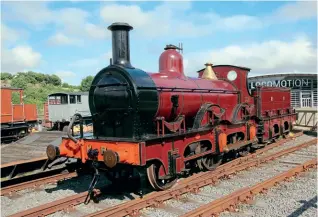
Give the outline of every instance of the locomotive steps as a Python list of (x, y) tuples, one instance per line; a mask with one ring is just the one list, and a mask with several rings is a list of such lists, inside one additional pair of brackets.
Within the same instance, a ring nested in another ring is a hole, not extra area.
[[(137, 209), (138, 210), (151, 205), (157, 204), (161, 201), (165, 201), (173, 198), (179, 195), (181, 197), (183, 194), (202, 187), (208, 185), (212, 184), (216, 181), (227, 175), (233, 174), (248, 167), (254, 166), (264, 162), (264, 160), (274, 158), (272, 154), (282, 150), (285, 152), (282, 152), (276, 156), (284, 155), (293, 150), (286, 151), (289, 147), (294, 147), (300, 144), (305, 140), (307, 141), (313, 137), (302, 136), (295, 139), (295, 141), (286, 143), (286, 140), (282, 140), (277, 143), (270, 145), (263, 149), (259, 150), (254, 154), (251, 154), (245, 157), (239, 158), (229, 163), (223, 165), (213, 172), (200, 173), (186, 179), (180, 181), (174, 188), (167, 191), (159, 192), (155, 192), (148, 195), (142, 200), (138, 199), (125, 203), (121, 200), (115, 202), (118, 203), (123, 203), (127, 209), (125, 210)], [(73, 195), (73, 196), (64, 198), (50, 203), (41, 205), (35, 208), (33, 204), (28, 206), (34, 208), (18, 213), (13, 216), (31, 216), (43, 214), (45, 215), (69, 208), (82, 203), (85, 199), (87, 192), (82, 192), (82, 193)], [(114, 200), (109, 201), (110, 199), (100, 200), (99, 208), (97, 208), (95, 203), (87, 205), (95, 208), (91, 210), (99, 210), (103, 207), (107, 207), (110, 203), (115, 204)], [(114, 212), (121, 215), (119, 211), (121, 205), (110, 208)], [(77, 206), (77, 210), (83, 210), (87, 214), (87, 206)], [(284, 146), (281, 145), (285, 142)], [(288, 139), (290, 142), (291, 138)], [(221, 184), (225, 181), (223, 180)]]

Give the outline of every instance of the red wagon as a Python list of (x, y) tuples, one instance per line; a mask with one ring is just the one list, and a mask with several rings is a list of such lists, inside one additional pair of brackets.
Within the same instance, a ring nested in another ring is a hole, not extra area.
[[(37, 122), (37, 109), (35, 104), (24, 104), (23, 97), (23, 89), (17, 88), (5, 87), (1, 87), (1, 117), (0, 121), (1, 127), (1, 140), (13, 139), (17, 139), (22, 137), (28, 134), (30, 127), (34, 126)], [(15, 100), (12, 99), (16, 96)], [(15, 103), (12, 101), (18, 101)]]

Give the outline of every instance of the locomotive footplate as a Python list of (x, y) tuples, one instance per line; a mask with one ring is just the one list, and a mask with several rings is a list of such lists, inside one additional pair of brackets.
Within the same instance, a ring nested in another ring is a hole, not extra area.
[(50, 159), (65, 156), (73, 158), (81, 159), (82, 163), (84, 163), (89, 160), (93, 160), (92, 157), (100, 162), (104, 162), (108, 168), (112, 168), (121, 163), (139, 166), (142, 165), (142, 156), (141, 154), (142, 144), (138, 142), (107, 141), (94, 139), (80, 139), (76, 142), (75, 142), (69, 138), (63, 138), (61, 143), (59, 147), (55, 147), (49, 146), (47, 149), (47, 154)]

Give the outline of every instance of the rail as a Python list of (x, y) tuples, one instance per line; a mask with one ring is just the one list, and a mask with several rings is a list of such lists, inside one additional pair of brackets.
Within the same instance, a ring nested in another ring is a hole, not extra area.
[(72, 172), (70, 173), (63, 173), (46, 177), (41, 178), (25, 182), (13, 185), (10, 185), (6, 187), (2, 187), (1, 190), (1, 196), (10, 195), (11, 193), (30, 188), (38, 186), (45, 184), (55, 183), (56, 182), (63, 179), (72, 178), (77, 176), (77, 174), (76, 172)]
[(310, 167), (317, 164), (317, 160), (318, 159), (314, 158), (300, 165), (278, 175), (272, 178), (266, 180), (255, 185), (251, 187), (247, 187), (236, 191), (224, 197), (218, 199), (196, 209), (182, 216), (183, 217), (193, 217), (200, 216), (198, 217), (213, 216), (218, 216), (218, 214), (226, 210), (234, 211), (236, 205), (242, 202), (247, 203), (252, 200), (253, 196), (259, 193), (265, 193), (269, 188), (274, 186), (278, 183), (284, 181), (289, 178), (296, 175)]

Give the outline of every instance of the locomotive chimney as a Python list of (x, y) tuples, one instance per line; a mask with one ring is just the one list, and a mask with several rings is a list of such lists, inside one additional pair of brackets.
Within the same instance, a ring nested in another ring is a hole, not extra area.
[(133, 27), (126, 23), (117, 22), (112, 24), (108, 27), (108, 30), (112, 31), (112, 60), (113, 64), (117, 65), (121, 65), (128, 68), (133, 68), (130, 62), (130, 56), (129, 35), (129, 31), (133, 29)]
[(218, 80), (215, 73), (212, 68), (212, 65), (214, 64), (208, 63), (205, 64), (206, 68), (203, 73), (202, 76), (203, 79), (216, 80)]

